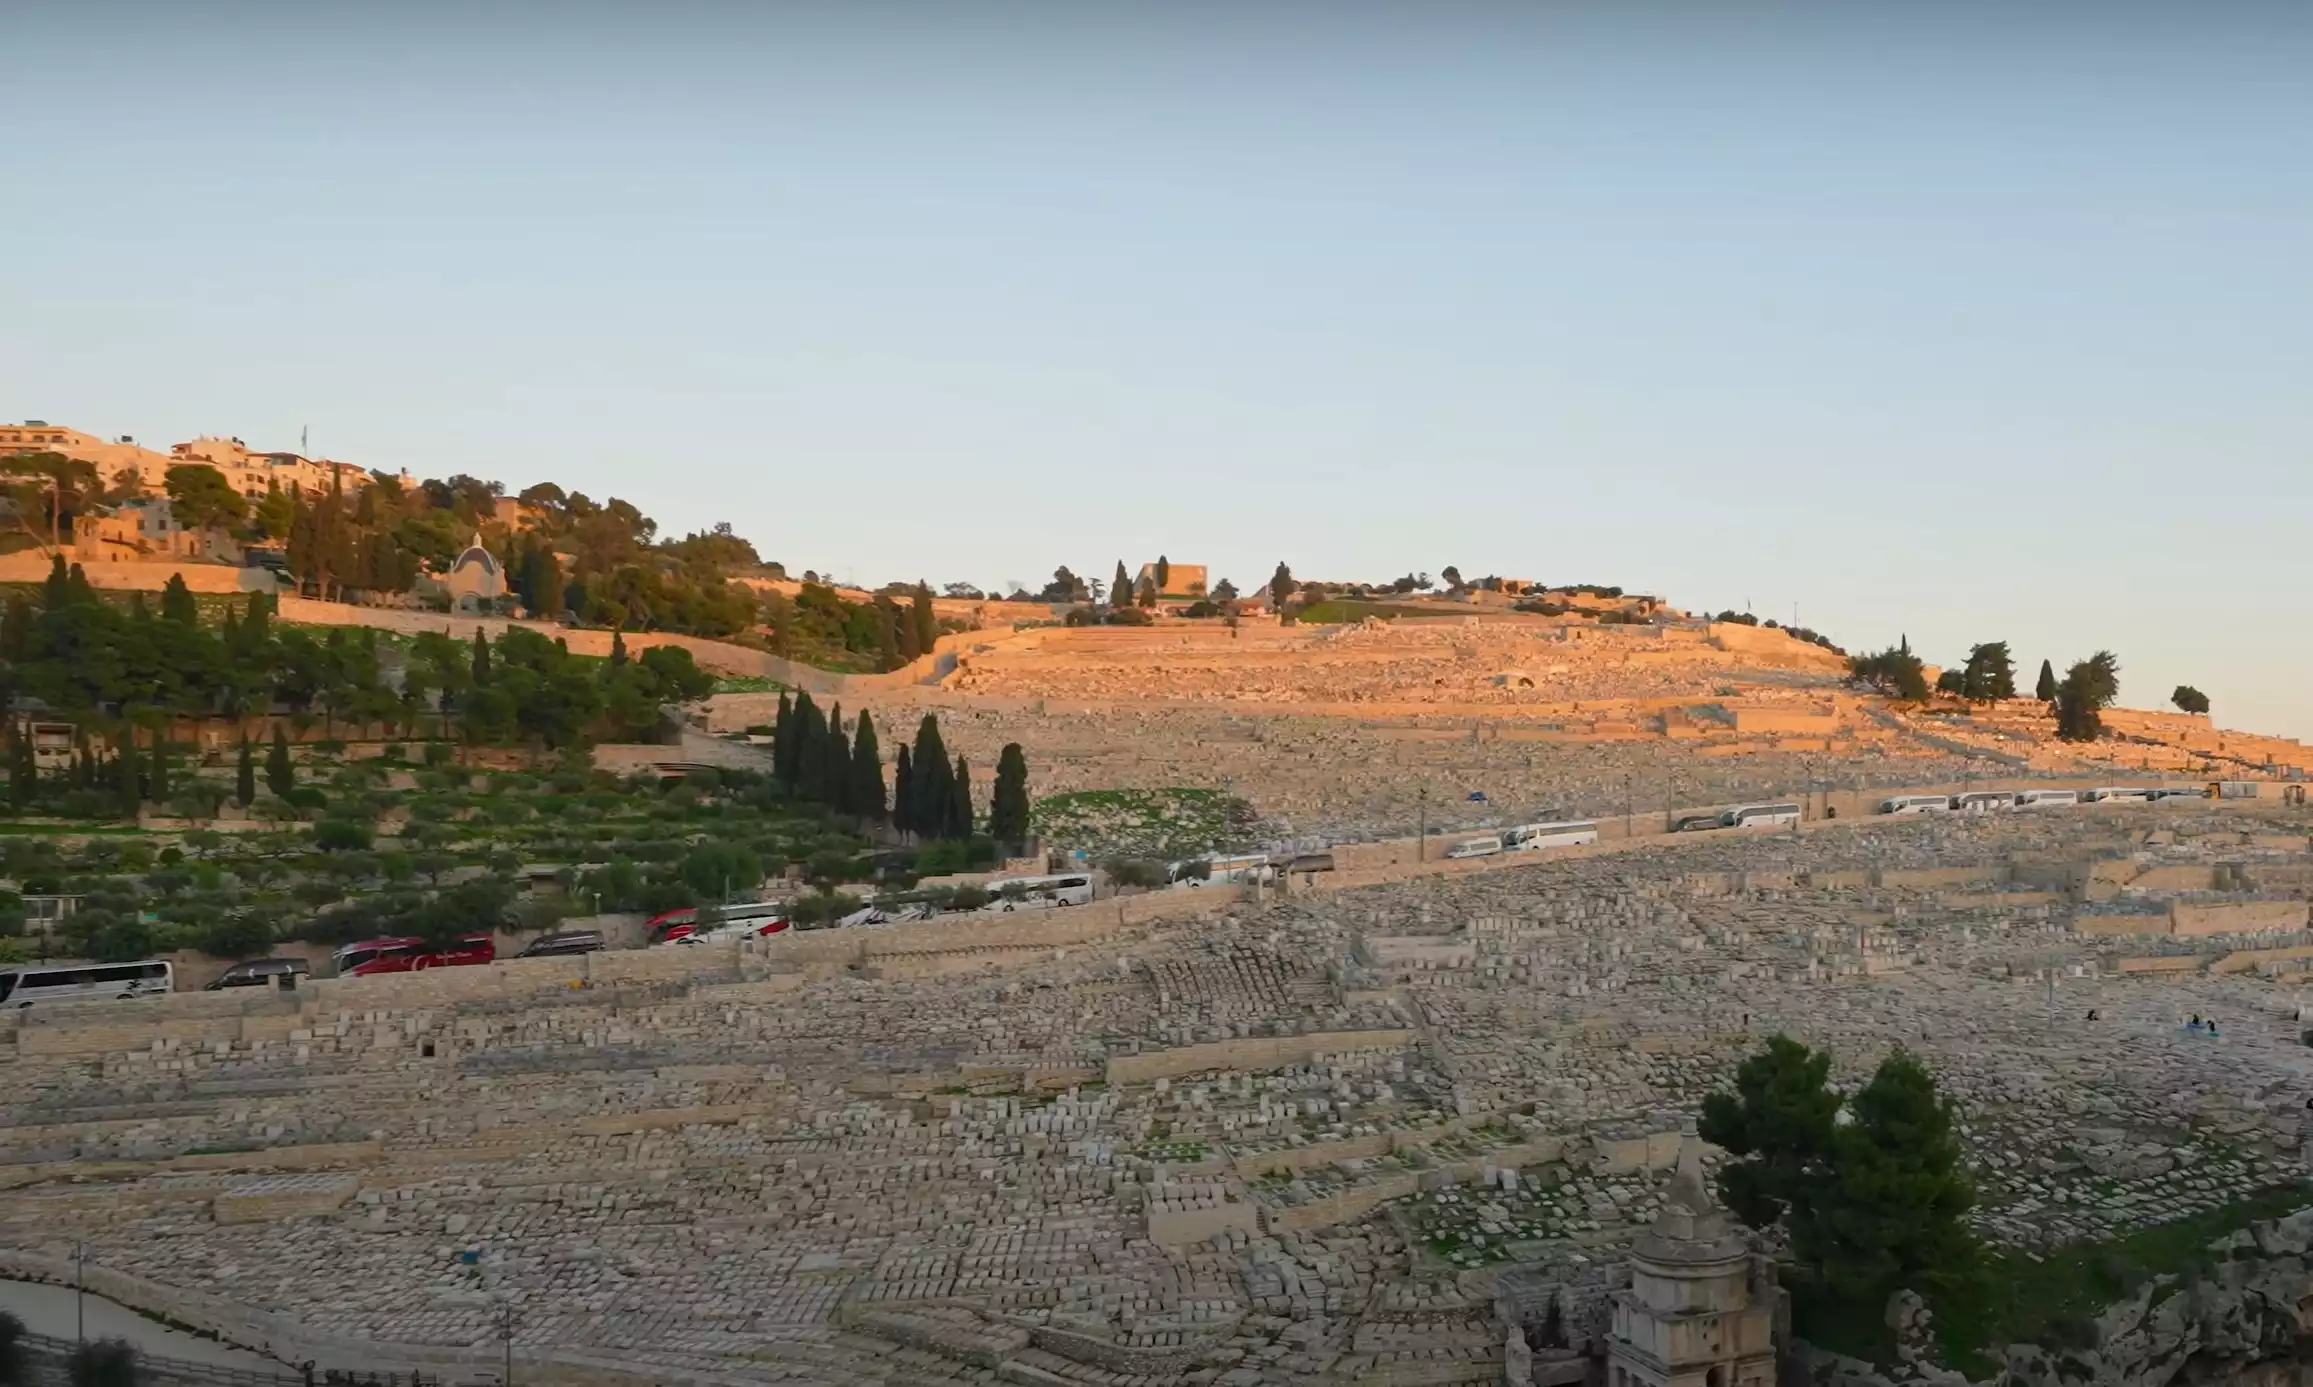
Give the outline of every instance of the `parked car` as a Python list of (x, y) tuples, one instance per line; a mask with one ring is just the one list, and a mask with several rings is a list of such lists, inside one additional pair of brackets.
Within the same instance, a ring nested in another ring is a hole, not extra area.
[(562, 956), (589, 953), (608, 947), (604, 935), (598, 930), (579, 930), (549, 933), (531, 941), (516, 956), (524, 958)]
[(278, 986), (280, 978), (286, 975), (302, 978), (311, 976), (311, 965), (305, 958), (277, 957), (242, 961), (234, 964), (205, 986), (204, 990), (220, 990), (228, 988), (254, 986)]

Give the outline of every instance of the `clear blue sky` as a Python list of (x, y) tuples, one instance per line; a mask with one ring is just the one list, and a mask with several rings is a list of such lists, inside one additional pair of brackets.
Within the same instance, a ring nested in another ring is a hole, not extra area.
[(772, 558), (853, 578), (1040, 582), (1060, 562), (1092, 575), (1163, 553), (1254, 584), (1281, 558), (1305, 576), (1380, 579), (1414, 568), (1618, 583), (1689, 605), (1800, 617), (1854, 649), (1908, 636), (1932, 660), (2005, 636), (2027, 665), (2117, 649), (2126, 703), (2159, 704), (2179, 680), (2207, 690), (2222, 723), (2313, 737), (2313, 649), (2303, 636), (2313, 484), (2313, 9), (2272, 4), (1358, 5), (126, 5), (29, 0), (2, 15), (10, 211), (0, 219), (0, 412), (164, 443), (214, 431), (371, 464), (624, 494), (676, 531), (728, 520)]

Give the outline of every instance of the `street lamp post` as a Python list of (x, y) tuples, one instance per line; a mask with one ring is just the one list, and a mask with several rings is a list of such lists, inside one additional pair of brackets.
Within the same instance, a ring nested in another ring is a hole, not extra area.
[(85, 1240), (75, 1242), (76, 1288), (76, 1342), (85, 1344)]

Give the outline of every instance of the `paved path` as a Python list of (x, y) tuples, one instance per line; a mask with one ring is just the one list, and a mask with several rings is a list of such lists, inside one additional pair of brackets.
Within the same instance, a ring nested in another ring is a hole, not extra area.
[[(261, 1355), (167, 1327), (113, 1302), (91, 1294), (85, 1298), (86, 1334), (91, 1339), (114, 1337), (126, 1339), (141, 1352), (214, 1366), (283, 1371), (283, 1365)], [(16, 1315), (34, 1333), (71, 1340), (76, 1334), (76, 1296), (72, 1287), (0, 1280), (0, 1309)]]

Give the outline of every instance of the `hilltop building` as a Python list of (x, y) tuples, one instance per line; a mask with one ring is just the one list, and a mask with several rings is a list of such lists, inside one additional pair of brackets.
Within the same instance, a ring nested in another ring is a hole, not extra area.
[(483, 614), (499, 610), (510, 591), (502, 563), (483, 546), (480, 534), (476, 533), (467, 549), (460, 554), (447, 572), (439, 577), (423, 574), (418, 577), (416, 590), (421, 596), (438, 601), (446, 601), (451, 611), (461, 615)]
[[(172, 445), (166, 454), (138, 444), (129, 435), (110, 440), (36, 419), (0, 427), (0, 457), (46, 452), (91, 462), (104, 485), (113, 486), (124, 472), (134, 471), (142, 489), (156, 496), (164, 492), (169, 468), (191, 464), (214, 466), (249, 502), (261, 501), (272, 484), (286, 492), (328, 490), (335, 481), (350, 493), (370, 483), (371, 473), (357, 464), (305, 457), (296, 453), (254, 451), (238, 438), (207, 435)], [(405, 471), (398, 476), (405, 485), (416, 484)]]
[(1200, 564), (1169, 563), (1164, 583), (1157, 583), (1157, 564), (1143, 563), (1134, 581), (1136, 591), (1144, 583), (1158, 584), (1159, 596), (1202, 598), (1207, 594), (1207, 567)]

